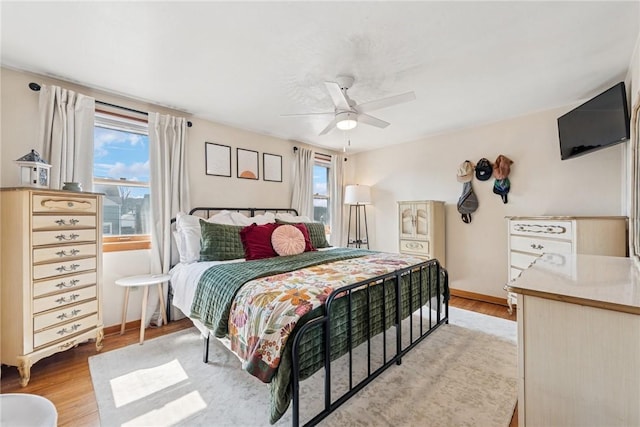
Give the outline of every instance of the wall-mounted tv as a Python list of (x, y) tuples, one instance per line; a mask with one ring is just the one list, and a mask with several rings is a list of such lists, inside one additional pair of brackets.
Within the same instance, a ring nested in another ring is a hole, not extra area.
[(559, 135), (561, 158), (563, 160), (578, 156), (619, 143), (626, 141), (630, 138), (630, 123), (624, 82), (621, 82), (557, 119)]

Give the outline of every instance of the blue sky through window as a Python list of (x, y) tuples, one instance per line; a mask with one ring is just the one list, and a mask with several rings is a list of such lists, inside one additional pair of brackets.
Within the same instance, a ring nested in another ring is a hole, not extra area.
[(328, 167), (322, 166), (314, 165), (313, 174), (313, 194), (326, 195), (328, 194), (328, 188), (327, 175)]
[(138, 181), (149, 182), (149, 151), (148, 136), (135, 133), (104, 128), (96, 126), (94, 132), (94, 176), (98, 178), (119, 179), (124, 179), (128, 181)]

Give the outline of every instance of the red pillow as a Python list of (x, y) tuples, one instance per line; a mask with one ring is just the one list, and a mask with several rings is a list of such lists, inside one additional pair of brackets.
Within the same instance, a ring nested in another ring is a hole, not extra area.
[(240, 237), (244, 248), (246, 260), (253, 260), (274, 257), (278, 255), (273, 248), (271, 241), (271, 236), (273, 232), (280, 224), (269, 223), (268, 224), (260, 225), (253, 224), (243, 228), (240, 232)]
[(318, 250), (311, 244), (309, 232), (305, 224), (303, 223), (293, 223), (288, 225), (292, 225), (297, 228), (301, 231), (304, 237), (305, 243), (305, 252), (310, 251), (314, 251)]

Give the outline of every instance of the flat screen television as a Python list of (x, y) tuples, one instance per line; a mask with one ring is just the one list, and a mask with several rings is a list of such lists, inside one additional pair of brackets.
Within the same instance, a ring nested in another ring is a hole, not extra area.
[(567, 113), (557, 119), (561, 156), (562, 160), (578, 156), (626, 141), (630, 138), (630, 123), (624, 82), (621, 82)]

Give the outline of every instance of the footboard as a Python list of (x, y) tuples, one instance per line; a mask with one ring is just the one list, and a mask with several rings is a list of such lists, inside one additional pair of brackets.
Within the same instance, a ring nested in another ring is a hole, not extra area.
[[(318, 371), (324, 376), (321, 407), (313, 409), (311, 417), (304, 425), (314, 426), (394, 363), (400, 365), (403, 356), (438, 327), (448, 321), (448, 309), (449, 293), (447, 271), (434, 259), (413, 266), (337, 289), (328, 296), (322, 315), (303, 324), (295, 335), (291, 351), (292, 361), (292, 422), (294, 426), (300, 425), (301, 396), (301, 381)], [(333, 370), (340, 370), (334, 375), (347, 376), (339, 387), (332, 382)]]

